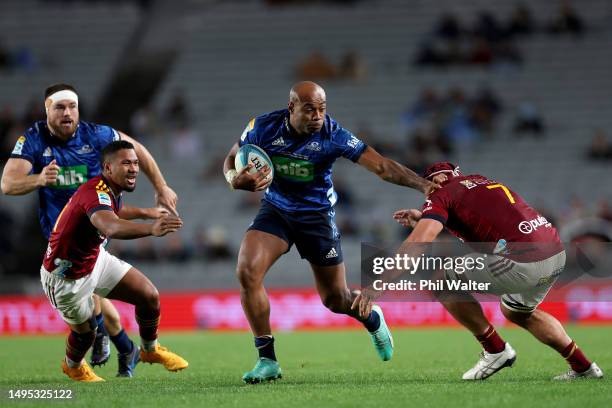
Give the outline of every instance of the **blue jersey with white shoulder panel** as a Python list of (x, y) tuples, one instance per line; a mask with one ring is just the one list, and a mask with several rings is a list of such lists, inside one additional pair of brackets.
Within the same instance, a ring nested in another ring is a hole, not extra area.
[(102, 149), (112, 141), (121, 139), (119, 133), (111, 127), (80, 121), (75, 133), (68, 141), (64, 142), (51, 134), (45, 121), (38, 121), (19, 138), (10, 157), (28, 160), (32, 165), (32, 174), (40, 173), (43, 168), (55, 160), (60, 169), (56, 185), (39, 189), (39, 220), (44, 236), (48, 239), (59, 214), (70, 198), (80, 185), (101, 173), (101, 168), (99, 156)]
[(307, 137), (298, 135), (289, 125), (289, 110), (283, 109), (259, 116), (249, 122), (240, 139), (239, 145), (252, 144), (259, 146), (270, 156), (274, 166), (274, 179), (265, 194), (264, 200), (285, 211), (317, 211), (331, 209), (336, 202), (337, 196), (334, 190), (331, 176), (333, 164), (337, 158), (343, 157), (356, 162), (368, 146), (349, 131), (343, 128), (327, 114), (321, 130)]

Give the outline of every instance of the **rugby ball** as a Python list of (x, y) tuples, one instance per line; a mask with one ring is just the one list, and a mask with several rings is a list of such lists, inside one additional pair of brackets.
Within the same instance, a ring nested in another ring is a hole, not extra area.
[(238, 151), (235, 157), (235, 169), (239, 172), (250, 163), (253, 164), (253, 168), (249, 171), (252, 175), (267, 165), (271, 170), (271, 172), (268, 176), (267, 179), (271, 180), (274, 175), (274, 167), (271, 160), (264, 150), (257, 146), (252, 144), (244, 144)]

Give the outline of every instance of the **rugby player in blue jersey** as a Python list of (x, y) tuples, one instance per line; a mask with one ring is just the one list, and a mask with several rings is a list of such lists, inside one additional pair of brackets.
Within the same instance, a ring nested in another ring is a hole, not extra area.
[[(45, 105), (47, 120), (35, 122), (18, 140), (4, 169), (1, 181), (2, 193), (9, 195), (23, 195), (38, 189), (39, 197), (39, 220), (44, 235), (47, 240), (59, 214), (79, 186), (101, 173), (99, 154), (104, 147), (115, 140), (126, 140), (134, 145), (142, 169), (150, 180), (156, 192), (157, 207), (144, 209), (125, 206), (120, 215), (124, 218), (158, 218), (169, 211), (176, 215), (176, 194), (167, 184), (153, 157), (146, 148), (125, 134), (110, 127), (79, 120), (78, 96), (74, 87), (67, 84), (55, 84), (45, 89)], [(110, 301), (96, 297), (97, 320), (99, 331), (92, 351), (91, 362), (93, 366), (104, 364), (110, 356), (109, 335), (117, 349), (119, 363), (118, 376), (131, 377), (139, 352), (121, 326), (119, 314)]]
[[(246, 233), (241, 245), (237, 265), (237, 274), (241, 287), (241, 302), (252, 331), (259, 357), (254, 368), (242, 376), (245, 383), (257, 383), (281, 378), (281, 370), (275, 355), (273, 338), (269, 320), (270, 306), (263, 282), (266, 273), (276, 260), (295, 244), (301, 256), (310, 263), (323, 304), (333, 312), (349, 315), (361, 321), (369, 332), (376, 350), (383, 361), (391, 359), (393, 352), (393, 341), (380, 307), (374, 306), (368, 315), (360, 315), (358, 310), (350, 309), (356, 295), (347, 286), (339, 233), (335, 223), (334, 205), (337, 199), (331, 179), (332, 165), (337, 158), (344, 157), (359, 164), (388, 182), (417, 189), (426, 194), (434, 190), (434, 185), (398, 163), (382, 156), (326, 115), (326, 98), (324, 90), (316, 83), (305, 81), (294, 85), (290, 92), (288, 108), (259, 116), (249, 122), (240, 139), (230, 150), (224, 162), (224, 173), (231, 188), (252, 191), (266, 190), (260, 211)], [(271, 183), (266, 177), (271, 171), (267, 168), (254, 174), (247, 173), (248, 167), (236, 172), (234, 161), (239, 147), (245, 144), (254, 144), (265, 150), (274, 164), (275, 175)]]

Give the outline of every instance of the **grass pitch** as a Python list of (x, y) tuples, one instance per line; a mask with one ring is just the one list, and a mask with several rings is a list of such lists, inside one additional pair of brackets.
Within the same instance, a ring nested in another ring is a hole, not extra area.
[[(385, 407), (515, 407), (519, 406), (584, 407), (612, 406), (612, 327), (570, 327), (569, 332), (590, 358), (594, 359), (608, 376), (602, 380), (567, 383), (552, 382), (552, 377), (566, 370), (566, 365), (557, 353), (540, 344), (527, 333), (518, 329), (501, 329), (501, 334), (518, 352), (517, 362), (513, 368), (504, 370), (484, 382), (465, 382), (460, 379), (463, 372), (474, 364), (480, 351), (478, 345), (468, 332), (460, 329), (432, 329), (394, 330), (395, 354), (392, 361), (384, 363), (379, 361), (365, 331), (280, 333), (276, 335), (276, 348), (285, 378), (274, 383), (257, 385), (243, 385), (240, 379), (243, 372), (249, 370), (256, 360), (251, 337), (248, 333), (211, 333), (177, 334), (161, 333), (161, 343), (185, 357), (191, 366), (183, 372), (171, 373), (156, 365), (138, 365), (134, 379), (115, 378), (116, 366), (115, 349), (108, 365), (95, 370), (108, 382), (92, 384), (73, 383), (61, 372), (60, 361), (63, 355), (65, 337), (0, 337), (0, 407), (44, 406), (123, 407), (185, 407), (189, 406), (224, 407)], [(9, 389), (67, 389), (74, 390), (74, 400), (60, 402), (40, 401), (12, 401), (7, 398)]]

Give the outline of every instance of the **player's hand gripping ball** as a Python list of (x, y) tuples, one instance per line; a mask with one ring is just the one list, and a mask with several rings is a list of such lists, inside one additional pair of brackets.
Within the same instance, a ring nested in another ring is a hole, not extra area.
[(235, 157), (235, 168), (238, 173), (245, 167), (251, 163), (252, 167), (249, 171), (250, 174), (254, 174), (261, 170), (266, 166), (270, 169), (270, 172), (266, 178), (266, 182), (270, 182), (273, 178), (274, 174), (274, 167), (271, 160), (264, 150), (257, 146), (252, 144), (246, 144), (239, 149)]

